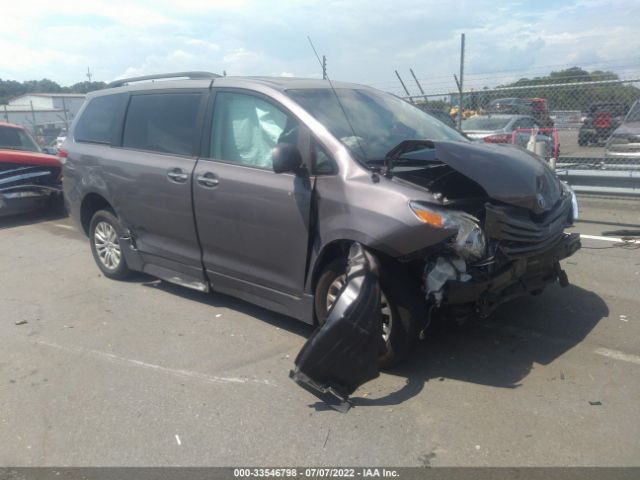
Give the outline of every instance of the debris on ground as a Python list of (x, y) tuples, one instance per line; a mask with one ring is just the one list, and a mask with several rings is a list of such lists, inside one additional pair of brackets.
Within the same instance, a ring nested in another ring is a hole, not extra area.
[(345, 285), (329, 311), (325, 324), (313, 333), (299, 353), (295, 361), (295, 369), (290, 372), (290, 378), (325, 402), (329, 407), (344, 413), (350, 409), (351, 405), (348, 397), (362, 384), (379, 376), (378, 356), (382, 345), (382, 317), (380, 306), (379, 264), (375, 257), (358, 243), (353, 243), (349, 253)]
[(15, 321), (15, 325), (17, 325), (17, 326), (26, 324), (29, 322), (26, 320), (17, 320), (19, 321)]
[(602, 402), (600, 401), (589, 401), (589, 404), (593, 406), (601, 406), (602, 404)]

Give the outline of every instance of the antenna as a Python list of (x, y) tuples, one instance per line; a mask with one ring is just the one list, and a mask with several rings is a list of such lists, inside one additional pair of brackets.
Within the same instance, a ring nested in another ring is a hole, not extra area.
[(88, 66), (86, 76), (88, 79), (89, 83), (90, 83), (92, 78), (92, 74), (89, 67)]
[(327, 80), (334, 95), (338, 103), (355, 139), (362, 154), (366, 157), (366, 153), (354, 128), (338, 95), (333, 85), (331, 80), (326, 72), (326, 58), (324, 63), (320, 58), (309, 35), (307, 37), (310, 45), (319, 63), (323, 69), (323, 77)]

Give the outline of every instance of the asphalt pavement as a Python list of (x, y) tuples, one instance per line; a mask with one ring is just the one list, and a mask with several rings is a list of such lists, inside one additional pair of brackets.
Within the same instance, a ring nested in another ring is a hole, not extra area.
[(572, 230), (594, 237), (583, 239), (583, 249), (563, 263), (572, 285), (549, 287), (542, 295), (520, 298), (500, 308), (492, 318), (453, 332), (439, 332), (422, 342), (410, 362), (364, 385), (354, 394), (355, 407), (345, 415), (328, 409), (286, 376), (312, 327), (223, 295), (198, 293), (141, 275), (125, 283), (105, 279), (94, 264), (87, 241), (67, 218), (42, 215), (0, 220), (0, 391), (0, 466), (194, 466), (379, 465), (402, 466), (534, 466), (565, 465), (636, 466), (640, 464), (640, 340), (640, 246), (595, 238), (609, 232), (615, 237), (640, 233), (640, 200), (582, 198), (581, 219)]

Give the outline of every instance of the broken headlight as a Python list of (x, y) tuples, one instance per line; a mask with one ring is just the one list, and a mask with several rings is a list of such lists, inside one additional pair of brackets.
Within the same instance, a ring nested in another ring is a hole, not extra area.
[(464, 212), (458, 211), (451, 211), (429, 206), (416, 202), (410, 202), (410, 207), (418, 219), (437, 228), (448, 229), (457, 229), (457, 236), (452, 240), (452, 248), (458, 255), (466, 260), (476, 260), (480, 259), (485, 255), (486, 249), (486, 241), (484, 233), (479, 224), (479, 220), (473, 216)]

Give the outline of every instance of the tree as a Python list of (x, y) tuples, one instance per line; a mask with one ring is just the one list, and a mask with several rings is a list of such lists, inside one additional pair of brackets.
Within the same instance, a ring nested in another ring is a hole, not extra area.
[[(494, 90), (482, 94), (480, 102), (484, 107), (491, 99), (508, 97), (531, 98), (546, 98), (549, 109), (558, 110), (580, 110), (586, 112), (592, 103), (600, 101), (615, 101), (630, 104), (640, 97), (640, 89), (633, 85), (622, 83), (618, 75), (613, 72), (598, 70), (589, 72), (578, 67), (573, 67), (559, 71), (552, 71), (548, 76), (530, 78), (522, 78), (512, 83), (499, 86)], [(507, 89), (510, 87), (520, 87), (516, 89)]]
[(105, 88), (106, 82), (86, 82), (88, 81), (79, 82), (69, 87), (62, 87), (54, 81), (45, 78), (40, 80), (30, 80), (22, 82), (18, 82), (13, 80), (4, 80), (0, 79), (0, 104), (6, 104), (12, 98), (29, 93), (79, 93), (84, 94), (88, 92)]

